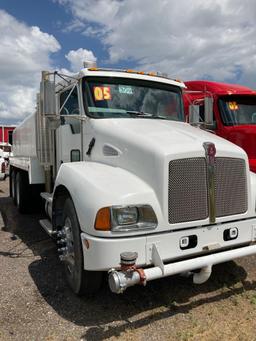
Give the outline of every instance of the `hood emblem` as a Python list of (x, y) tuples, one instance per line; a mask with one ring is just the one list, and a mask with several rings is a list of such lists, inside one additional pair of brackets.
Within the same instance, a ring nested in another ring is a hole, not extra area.
[(214, 144), (214, 143), (209, 142), (205, 142), (204, 141), (203, 146), (205, 150), (205, 153), (207, 165), (207, 172), (208, 192), (208, 198), (209, 216), (209, 220), (212, 225), (216, 222), (216, 208), (215, 187), (215, 162), (216, 148)]
[(203, 146), (205, 150), (205, 153), (207, 160), (209, 164), (209, 165), (213, 166), (215, 162), (216, 148), (214, 144), (214, 143), (209, 142), (205, 142), (204, 141)]

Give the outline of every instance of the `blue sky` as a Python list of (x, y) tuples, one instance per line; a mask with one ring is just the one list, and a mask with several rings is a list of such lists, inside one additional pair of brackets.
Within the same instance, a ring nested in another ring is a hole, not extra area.
[(56, 65), (66, 68), (68, 68), (69, 64), (65, 56), (70, 50), (76, 50), (82, 47), (89, 47), (93, 51), (95, 55), (100, 56), (103, 61), (106, 56), (106, 54), (99, 41), (89, 37), (85, 37), (75, 32), (65, 32), (65, 28), (71, 20), (71, 16), (68, 9), (56, 2), (49, 0), (0, 0), (0, 7), (20, 21), (24, 22), (29, 26), (38, 26), (42, 31), (53, 35), (58, 40), (62, 47), (62, 49), (51, 56)]
[(208, 79), (243, 84), (256, 89), (256, 2), (252, 0), (194, 0), (189, 2), (184, 0), (105, 0), (0, 0), (0, 33), (1, 37), (0, 60), (0, 123), (17, 123), (34, 110), (35, 96), (38, 89), (41, 69), (58, 69), (77, 72), (85, 58), (97, 59), (97, 65), (109, 67), (134, 68), (147, 71), (158, 71), (166, 73), (172, 77), (185, 80), (200, 79)]

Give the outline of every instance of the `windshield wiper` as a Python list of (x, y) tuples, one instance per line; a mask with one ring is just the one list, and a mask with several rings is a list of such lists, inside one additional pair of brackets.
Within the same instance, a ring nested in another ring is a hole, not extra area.
[(140, 111), (127, 111), (125, 112), (131, 115), (134, 115), (136, 117), (153, 117), (153, 114), (148, 113)]
[(169, 120), (170, 122), (170, 119), (164, 116), (153, 116), (150, 118), (155, 119)]
[(167, 117), (154, 115), (153, 114), (140, 111), (126, 111), (126, 113), (133, 115), (135, 115), (132, 117), (146, 118), (159, 119), (166, 120), (170, 120)]

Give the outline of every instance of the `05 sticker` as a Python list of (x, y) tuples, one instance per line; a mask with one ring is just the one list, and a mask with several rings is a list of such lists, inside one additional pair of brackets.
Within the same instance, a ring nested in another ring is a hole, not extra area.
[(95, 86), (93, 92), (94, 90), (94, 97), (96, 101), (109, 100), (111, 100), (111, 91), (110, 87), (100, 86)]

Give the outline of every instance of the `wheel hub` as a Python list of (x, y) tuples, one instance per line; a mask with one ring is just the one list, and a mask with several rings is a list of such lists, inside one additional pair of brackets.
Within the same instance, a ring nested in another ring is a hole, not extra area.
[(60, 247), (58, 249), (59, 256), (60, 260), (66, 263), (70, 272), (73, 272), (75, 263), (74, 246), (74, 241), (72, 229), (72, 225), (71, 221), (69, 217), (66, 217), (64, 224), (64, 225), (59, 231), (57, 235), (57, 243)]

